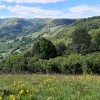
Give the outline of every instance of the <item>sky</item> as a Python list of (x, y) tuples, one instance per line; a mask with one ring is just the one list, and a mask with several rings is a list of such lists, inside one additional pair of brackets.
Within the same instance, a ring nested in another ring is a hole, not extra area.
[(27, 18), (85, 18), (95, 16), (100, 16), (100, 0), (0, 0), (0, 18), (8, 18), (12, 17)]

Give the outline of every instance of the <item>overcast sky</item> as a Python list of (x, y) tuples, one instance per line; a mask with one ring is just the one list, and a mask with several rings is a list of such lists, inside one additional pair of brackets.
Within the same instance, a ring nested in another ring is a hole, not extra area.
[(100, 0), (0, 0), (0, 18), (16, 17), (31, 18), (81, 18), (95, 16), (100, 16)]

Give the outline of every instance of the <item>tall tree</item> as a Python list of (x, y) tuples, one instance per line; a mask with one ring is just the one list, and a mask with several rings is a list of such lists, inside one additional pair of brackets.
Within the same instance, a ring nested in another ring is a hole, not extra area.
[(57, 51), (57, 55), (60, 56), (64, 54), (66, 50), (66, 46), (64, 42), (59, 42), (61, 43), (57, 43), (56, 46)]
[(95, 51), (100, 51), (100, 29), (98, 30), (96, 30), (92, 37), (92, 42), (94, 50)]
[(35, 55), (43, 59), (47, 59), (51, 58), (56, 57), (57, 53), (56, 49), (52, 42), (44, 38), (41, 38), (40, 40), (35, 43), (33, 47), (33, 51), (34, 55)]
[(91, 36), (90, 36), (85, 28), (76, 28), (74, 32), (72, 34), (72, 42), (74, 51), (78, 52), (76, 53), (86, 54), (89, 50), (89, 49), (91, 42)]

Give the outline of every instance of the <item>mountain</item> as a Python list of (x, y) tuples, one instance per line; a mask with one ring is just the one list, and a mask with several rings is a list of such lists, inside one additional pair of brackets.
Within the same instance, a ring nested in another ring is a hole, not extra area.
[(96, 33), (95, 32), (95, 31), (100, 29), (100, 16), (96, 16), (98, 17), (93, 17), (87, 18), (79, 19), (73, 23), (67, 26), (63, 27), (59, 29), (54, 33), (46, 37), (55, 43), (62, 42), (60, 41), (65, 42), (66, 46), (68, 43), (71, 43), (71, 35), (75, 29), (75, 28), (80, 27), (86, 28), (88, 32), (91, 36)]
[(4, 57), (12, 53), (20, 52), (24, 52), (31, 48), (33, 45), (34, 41), (38, 40), (41, 37), (45, 37), (52, 41), (55, 44), (62, 42), (63, 42), (67, 45), (72, 42), (71, 35), (75, 29), (75, 28), (79, 27), (83, 27), (87, 29), (89, 34), (90, 34), (92, 37), (94, 33), (95, 35), (95, 31), (99, 29), (100, 29), (100, 16), (96, 16), (98, 17), (85, 18), (79, 19), (48, 19), (50, 18), (44, 19), (37, 18), (33, 19), (17, 18), (10, 18), (0, 19), (0, 58)]
[(1, 58), (6, 56), (14, 52), (23, 52), (30, 48), (32, 46), (33, 42), (37, 40), (39, 38), (43, 36), (46, 37), (50, 35), (54, 35), (52, 34), (54, 33), (60, 29), (64, 28), (64, 27), (68, 26), (77, 21), (76, 19), (41, 19), (37, 18), (33, 19), (15, 18), (7, 18), (3, 19), (0, 19), (0, 54)]

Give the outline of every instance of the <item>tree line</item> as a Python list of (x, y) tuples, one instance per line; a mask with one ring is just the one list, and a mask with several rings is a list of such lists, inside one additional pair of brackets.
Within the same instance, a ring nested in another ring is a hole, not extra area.
[(45, 38), (41, 38), (37, 41), (34, 44), (32, 50), (28, 51), (23, 54), (13, 54), (9, 57), (5, 58), (4, 60), (0, 62), (0, 72), (3, 73), (20, 73), (24, 72), (35, 73), (54, 73), (73, 74), (84, 74), (88, 73), (89, 74), (91, 73), (96, 74), (100, 74), (100, 37), (99, 39), (100, 34), (100, 30), (96, 30), (94, 34), (92, 35), (89, 34), (87, 29), (81, 27), (80, 29), (79, 27), (75, 29), (71, 36), (72, 40), (72, 42), (66, 46), (63, 42), (59, 43), (60, 44), (55, 45), (49, 40)]

